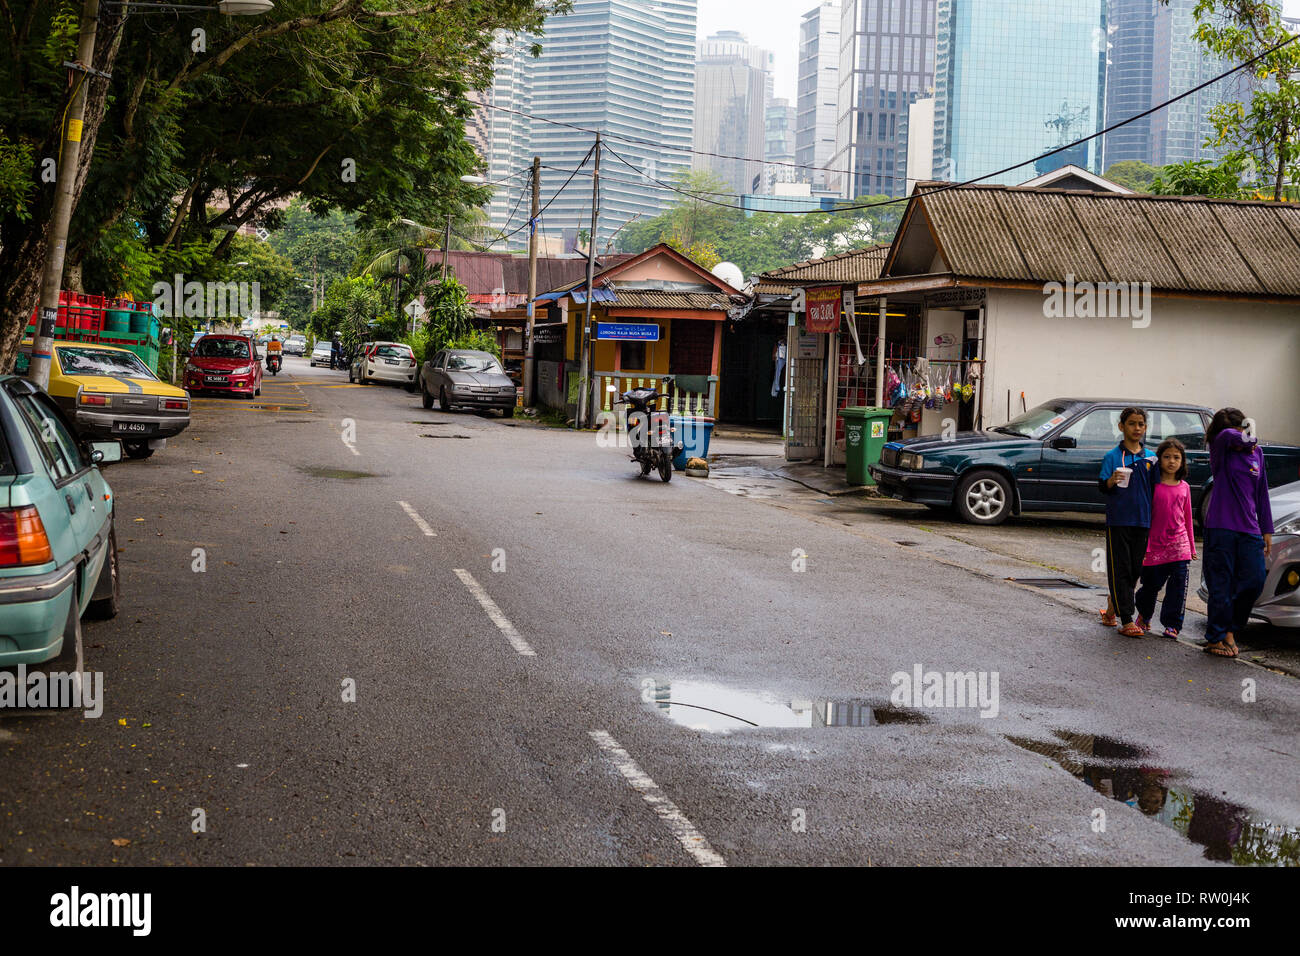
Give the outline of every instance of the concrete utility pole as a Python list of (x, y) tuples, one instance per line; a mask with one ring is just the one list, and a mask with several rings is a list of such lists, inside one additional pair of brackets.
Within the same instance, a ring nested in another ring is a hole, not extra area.
[(76, 64), (68, 64), (75, 83), (67, 114), (67, 120), (56, 174), (57, 180), (47, 254), (42, 279), (37, 328), (27, 377), (43, 389), (48, 386), (54, 332), (63, 273), (69, 224), (75, 202), (75, 182), (79, 161), (88, 82), (91, 75), (100, 0), (83, 0)]
[(535, 304), (537, 293), (538, 220), (540, 212), (540, 174), (541, 160), (540, 156), (534, 156), (531, 177), (531, 216), (529, 224), (529, 266), (527, 295), (526, 350), (523, 372), (524, 406), (533, 406), (535, 402), (536, 355), (534, 342)]
[(442, 262), (442, 276), (445, 281), (447, 275), (448, 261), (448, 251), (450, 239), (452, 218), (452, 213), (447, 214), (446, 228), (444, 238)]
[(576, 420), (576, 427), (583, 428), (587, 425), (587, 406), (589, 399), (591, 341), (590, 343), (594, 273), (595, 251), (599, 210), (599, 170), (602, 147), (601, 142), (601, 134), (597, 131), (594, 150), (593, 192), (591, 224), (589, 239), (586, 291), (586, 303), (581, 342), (582, 346), (580, 370), (579, 404)]

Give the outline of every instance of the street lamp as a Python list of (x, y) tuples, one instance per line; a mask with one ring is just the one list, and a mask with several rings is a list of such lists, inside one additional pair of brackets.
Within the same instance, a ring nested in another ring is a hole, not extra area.
[[(65, 113), (65, 124), (61, 131), (62, 141), (56, 173), (57, 188), (52, 208), (47, 251), (42, 278), (37, 327), (27, 377), (42, 389), (48, 386), (59, 297), (62, 284), (68, 232), (75, 201), (75, 185), (83, 135), (88, 80), (92, 76), (108, 80), (108, 75), (93, 68), (100, 0), (82, 0), (76, 60), (68, 65), (69, 70), (83, 74), (76, 83)], [(159, 3), (133, 3), (128, 0), (104, 0), (104, 6), (126, 9), (216, 11), (229, 16), (247, 16), (265, 13), (274, 8), (271, 0), (218, 0), (215, 6), (194, 6)]]

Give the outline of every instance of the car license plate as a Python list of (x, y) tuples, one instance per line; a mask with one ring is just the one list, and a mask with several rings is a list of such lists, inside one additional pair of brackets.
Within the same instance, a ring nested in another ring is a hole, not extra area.
[(399, 364), (399, 360), (390, 358), (385, 360), (386, 364), (395, 365)]
[(152, 429), (152, 424), (144, 422), (133, 422), (115, 421), (113, 424), (113, 431), (121, 433), (149, 433)]
[(228, 383), (229, 379), (227, 376), (206, 376), (205, 380), (207, 383), (220, 384)]

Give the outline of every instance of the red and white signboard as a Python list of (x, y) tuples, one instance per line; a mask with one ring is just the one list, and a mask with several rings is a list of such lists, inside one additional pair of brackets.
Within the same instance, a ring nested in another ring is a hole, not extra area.
[(841, 301), (841, 290), (838, 285), (808, 289), (806, 294), (807, 310), (806, 327), (808, 332), (819, 333), (827, 333), (836, 331), (839, 324)]

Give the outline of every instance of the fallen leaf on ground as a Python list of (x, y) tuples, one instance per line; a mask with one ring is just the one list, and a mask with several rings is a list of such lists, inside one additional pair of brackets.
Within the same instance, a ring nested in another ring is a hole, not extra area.
[(126, 838), (113, 838), (111, 841), (114, 846), (121, 847), (129, 846), (131, 844), (131, 840)]

